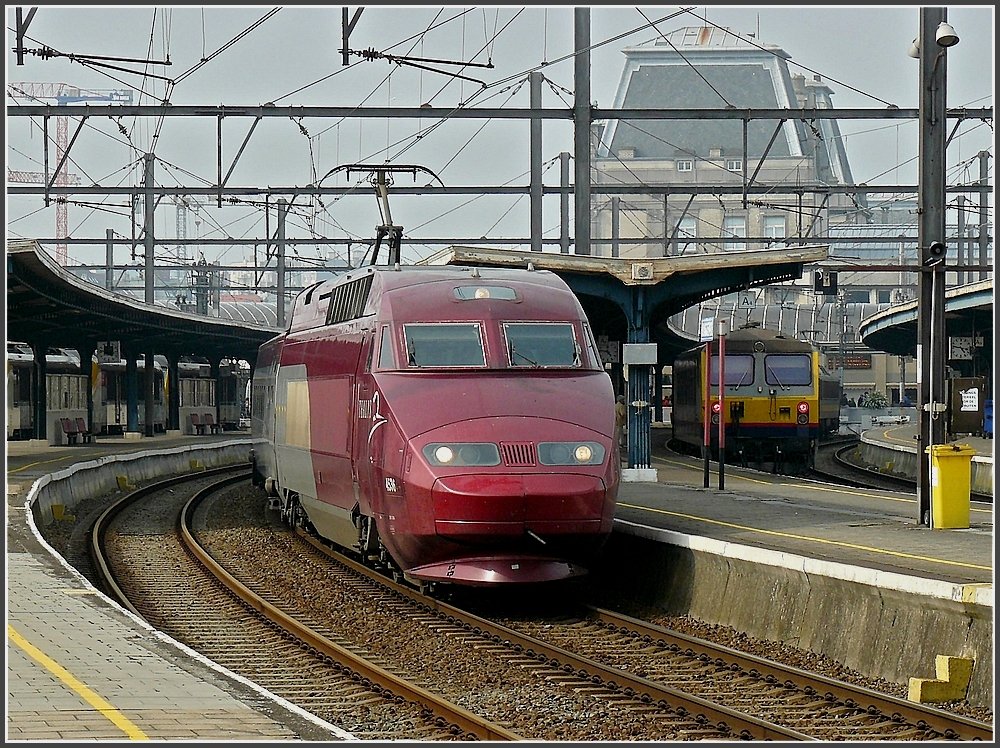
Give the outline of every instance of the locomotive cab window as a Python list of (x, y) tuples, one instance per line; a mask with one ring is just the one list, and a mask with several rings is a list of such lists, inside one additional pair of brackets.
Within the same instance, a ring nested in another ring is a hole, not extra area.
[(764, 365), (765, 369), (765, 379), (768, 384), (782, 387), (810, 385), (812, 381), (811, 370), (811, 357), (807, 354), (770, 354), (765, 357)]
[(581, 363), (580, 348), (575, 336), (572, 324), (566, 323), (520, 323), (509, 322), (502, 324), (509, 364), (513, 367), (579, 367)]
[[(736, 388), (752, 384), (755, 376), (753, 355), (731, 354), (727, 353), (725, 357), (725, 385)], [(719, 378), (719, 356), (711, 356), (710, 384), (718, 386)]]
[(480, 325), (476, 323), (412, 323), (403, 325), (404, 338), (406, 349), (405, 355), (409, 367), (485, 367), (485, 353)]
[(378, 361), (379, 368), (384, 370), (389, 369), (396, 369), (395, 359), (393, 354), (391, 328), (387, 325), (382, 325), (380, 333), (380, 349)]

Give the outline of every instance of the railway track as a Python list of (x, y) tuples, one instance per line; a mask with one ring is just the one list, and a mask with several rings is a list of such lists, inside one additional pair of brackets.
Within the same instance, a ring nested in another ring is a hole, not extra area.
[[(251, 488), (218, 488), (201, 510), (164, 486), (155, 500), (106, 511), (94, 531), (95, 544), (112, 560), (100, 563), (138, 612), (158, 628), (296, 704), (367, 739), (788, 739), (923, 739), (981, 737), (985, 728), (970, 720), (878, 695), (724, 649), (609, 612), (595, 609), (511, 618), (481, 616), (383, 579), (310, 538), (271, 524)], [(181, 513), (190, 539), (166, 538)], [(369, 718), (358, 717), (358, 703), (364, 704)]]
[(198, 504), (234, 481), (249, 482), (245, 467), (237, 475), (211, 481), (193, 494), (172, 488), (190, 481), (170, 480), (141, 489), (108, 508), (95, 523), (92, 533), (93, 562), (107, 591), (152, 625), (223, 666), (329, 722), (369, 740), (417, 739), (426, 740), (513, 740), (519, 736), (421, 688), (377, 662), (358, 653), (354, 645), (337, 638), (319, 622), (294, 618), (238, 581), (201, 546), (194, 528)]
[[(878, 489), (916, 493), (916, 480), (905, 476), (882, 472), (870, 466), (866, 466), (855, 456), (858, 439), (853, 438), (842, 441), (837, 441), (822, 445), (818, 451), (815, 467), (810, 470), (810, 476), (821, 480), (859, 488)], [(970, 495), (970, 500), (988, 503), (992, 503), (993, 499), (992, 495), (972, 491)]]

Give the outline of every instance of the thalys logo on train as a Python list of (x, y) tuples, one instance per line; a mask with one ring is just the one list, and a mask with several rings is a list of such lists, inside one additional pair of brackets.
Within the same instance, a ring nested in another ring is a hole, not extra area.
[(370, 418), (372, 422), (367, 439), (369, 447), (373, 436), (377, 428), (387, 422), (387, 418), (380, 413), (380, 399), (379, 394), (376, 390), (371, 399), (360, 399), (358, 402), (358, 412), (359, 418), (364, 419)]

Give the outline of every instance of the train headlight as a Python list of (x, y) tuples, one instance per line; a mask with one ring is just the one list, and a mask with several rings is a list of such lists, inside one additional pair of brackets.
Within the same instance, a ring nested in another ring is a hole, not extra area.
[(547, 465), (587, 465), (602, 464), (605, 456), (605, 448), (599, 444), (594, 442), (540, 442), (538, 446), (539, 463)]
[(800, 414), (808, 414), (809, 410), (809, 406), (808, 402), (804, 401), (800, 401), (797, 406), (797, 409)]
[(499, 450), (496, 444), (490, 443), (434, 443), (426, 445), (423, 449), (423, 454), (430, 464), (436, 466), (494, 466), (500, 464)]

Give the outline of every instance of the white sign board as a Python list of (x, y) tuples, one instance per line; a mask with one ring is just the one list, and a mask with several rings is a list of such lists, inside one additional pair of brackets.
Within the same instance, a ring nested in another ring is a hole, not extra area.
[(756, 305), (756, 296), (753, 292), (745, 291), (740, 293), (739, 298), (739, 308), (744, 309), (753, 309)]
[(623, 344), (623, 363), (627, 365), (655, 365), (657, 362), (657, 343), (633, 343), (633, 344)]
[(708, 342), (712, 340), (714, 336), (715, 318), (713, 317), (709, 317), (707, 318), (703, 318), (700, 323), (700, 331), (699, 342)]

